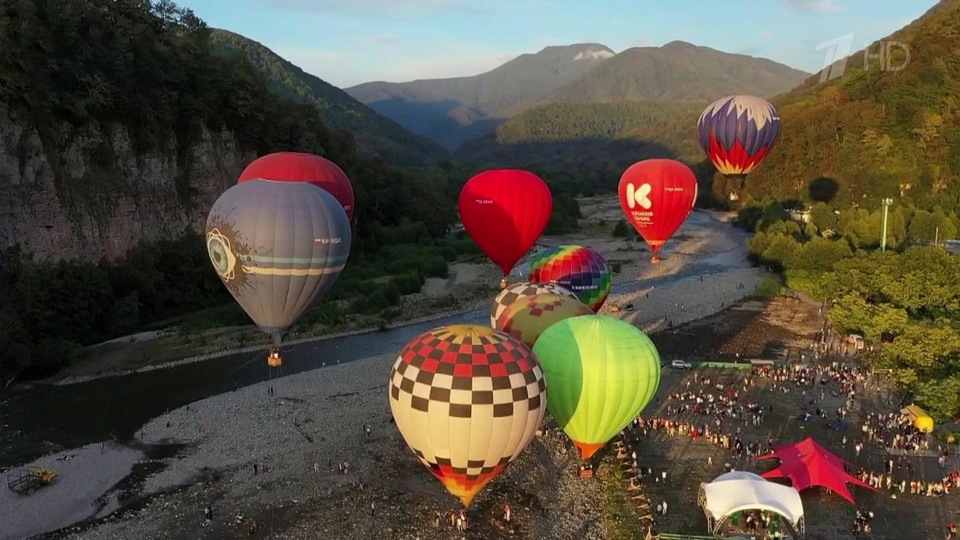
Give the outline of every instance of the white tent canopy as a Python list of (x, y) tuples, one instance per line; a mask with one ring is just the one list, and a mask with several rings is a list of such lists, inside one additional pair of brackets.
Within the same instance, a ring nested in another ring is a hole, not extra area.
[(776, 513), (783, 517), (801, 534), (803, 530), (803, 508), (799, 493), (794, 488), (770, 482), (755, 474), (742, 471), (733, 471), (718, 477), (711, 483), (701, 483), (698, 501), (706, 514), (711, 531), (715, 533), (729, 516), (741, 511), (750, 510), (763, 510)]

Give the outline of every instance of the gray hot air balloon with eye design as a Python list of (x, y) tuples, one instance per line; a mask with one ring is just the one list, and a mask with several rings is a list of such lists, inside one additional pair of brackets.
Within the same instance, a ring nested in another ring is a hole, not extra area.
[(267, 180), (254, 180), (235, 185), (222, 194), (210, 211), (206, 225), (207, 249), (215, 270), (234, 298), (261, 329), (271, 335), (275, 347), (279, 345), (284, 334), (336, 281), (347, 261), (351, 245), (351, 226), (342, 205), (328, 192), (314, 185), (303, 182), (292, 183)]

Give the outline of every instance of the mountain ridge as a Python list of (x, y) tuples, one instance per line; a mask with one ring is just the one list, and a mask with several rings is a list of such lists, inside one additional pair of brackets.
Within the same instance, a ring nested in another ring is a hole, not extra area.
[(810, 74), (765, 58), (725, 52), (676, 40), (659, 47), (636, 47), (624, 50), (591, 72), (548, 95), (540, 103), (565, 102), (593, 103), (604, 102), (656, 100), (712, 100), (725, 95), (746, 93), (769, 97), (791, 89), (802, 82)]
[(379, 157), (389, 163), (397, 165), (427, 165), (448, 157), (448, 152), (434, 141), (410, 132), (404, 127), (353, 98), (343, 90), (305, 71), (257, 41), (225, 29), (212, 29), (210, 37), (212, 45), (223, 54), (239, 54), (244, 56), (269, 80), (274, 91), (286, 98), (315, 106), (324, 122), (333, 130), (342, 129), (350, 132), (361, 151)]
[(370, 82), (345, 89), (349, 94), (416, 133), (430, 137), (449, 149), (456, 149), (468, 140), (482, 138), (525, 111), (545, 104), (569, 102), (585, 103), (664, 100), (673, 101), (705, 101), (733, 93), (773, 94), (788, 90), (805, 79), (809, 74), (767, 59), (728, 53), (676, 40), (659, 47), (636, 47), (617, 53), (598, 42), (546, 47), (537, 52), (521, 55), (492, 70), (477, 75), (444, 79), (423, 79), (402, 83)]
[(404, 126), (415, 133), (427, 136), (451, 149), (468, 139), (491, 131), (517, 108), (535, 103), (550, 91), (586, 73), (615, 54), (609, 47), (594, 43), (581, 43), (570, 45), (545, 47), (536, 53), (523, 54), (489, 71), (470, 76), (442, 79), (422, 79), (402, 83), (370, 82), (345, 89), (348, 94)]

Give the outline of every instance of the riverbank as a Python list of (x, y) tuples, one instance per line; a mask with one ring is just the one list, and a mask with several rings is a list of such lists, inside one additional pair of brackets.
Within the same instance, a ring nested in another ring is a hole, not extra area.
[[(610, 315), (612, 306), (638, 300), (637, 290), (619, 291), (624, 285), (677, 275), (697, 261), (722, 268), (747, 267), (744, 245), (748, 234), (728, 224), (734, 214), (709, 211), (695, 211), (663, 252), (661, 264), (650, 264), (645, 244), (632, 235), (626, 238), (612, 236), (613, 226), (623, 217), (617, 198), (605, 196), (580, 199), (582, 213), (581, 232), (559, 236), (545, 236), (517, 266), (511, 280), (523, 280), (534, 253), (549, 247), (566, 244), (586, 245), (603, 254), (617, 271), (612, 278), (615, 288), (602, 312)], [(85, 359), (66, 367), (54, 376), (44, 380), (40, 384), (67, 385), (167, 368), (234, 355), (266, 351), (269, 347), (268, 339), (253, 326), (219, 328), (196, 332), (179, 331), (145, 332), (109, 341), (87, 349)], [(428, 278), (418, 293), (403, 296), (399, 305), (390, 309), (403, 315), (398, 319), (388, 319), (379, 314), (346, 316), (347, 323), (332, 327), (321, 325), (294, 329), (284, 342), (284, 349), (298, 345), (368, 333), (457, 315), (486, 307), (497, 290), (501, 274), (499, 269), (490, 262), (476, 263), (451, 263), (448, 278)], [(652, 330), (667, 326), (667, 318), (656, 322), (634, 314), (630, 320), (645, 329)], [(684, 314), (679, 320), (686, 321), (708, 312)], [(748, 271), (744, 278), (751, 284), (754, 280)]]
[[(450, 531), (443, 521), (434, 527), (433, 521), (455, 507), (454, 501), (411, 455), (392, 422), (385, 394), (387, 372), (402, 344), (393, 339), (366, 340), (363, 352), (340, 365), (333, 355), (327, 367), (241, 387), (181, 406), (153, 418), (136, 431), (136, 445), (184, 444), (183, 452), (161, 461), (163, 469), (146, 477), (137, 497), (149, 502), (77, 531), (63, 530), (51, 538), (232, 538), (245, 533), (253, 519), (262, 527), (261, 537), (296, 538), (326, 530), (333, 537), (387, 536), (398, 538), (446, 538)], [(634, 303), (636, 308), (615, 314), (652, 331), (719, 312), (753, 291), (764, 274), (746, 263), (742, 232), (695, 212), (681, 232), (684, 237), (659, 265), (651, 265), (632, 240), (617, 239), (594, 246), (585, 238), (544, 240), (588, 244), (607, 255), (634, 259), (622, 267), (604, 313), (609, 313), (611, 305)], [(602, 494), (576, 480), (576, 454), (562, 433), (548, 430), (471, 506), (471, 538), (494, 538), (511, 536), (496, 518), (504, 501), (514, 506), (513, 534), (528, 538), (549, 537), (607, 538)], [(62, 510), (54, 494), (50, 500), (35, 502), (41, 514), (59, 515)], [(205, 525), (202, 509), (209, 504), (219, 514), (212, 524)], [(349, 461), (351, 473), (342, 476), (335, 470), (340, 462)], [(34, 524), (36, 534), (53, 529), (44, 520)], [(481, 320), (491, 298), (485, 298), (480, 309)], [(669, 348), (661, 351), (665, 358), (680, 352)], [(369, 437), (362, 432), (364, 423), (373, 427)], [(291, 346), (295, 350), (316, 347), (305, 344)]]

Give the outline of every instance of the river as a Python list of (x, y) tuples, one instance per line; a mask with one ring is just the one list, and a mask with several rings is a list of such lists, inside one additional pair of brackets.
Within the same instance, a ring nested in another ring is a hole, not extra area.
[[(156, 370), (122, 376), (108, 377), (62, 386), (38, 386), (0, 393), (0, 468), (30, 462), (43, 455), (109, 439), (128, 440), (150, 419), (195, 401), (261, 382), (268, 378), (264, 350), (253, 353), (237, 354)], [(481, 309), (466, 313), (378, 332), (297, 344), (282, 348), (284, 376), (337, 364), (400, 351), (405, 344), (424, 331), (447, 324), (489, 324), (489, 310)], [(612, 294), (621, 294), (647, 287), (653, 287), (692, 276), (712, 274), (743, 266), (742, 257), (727, 252), (686, 264), (678, 273), (613, 286)]]

